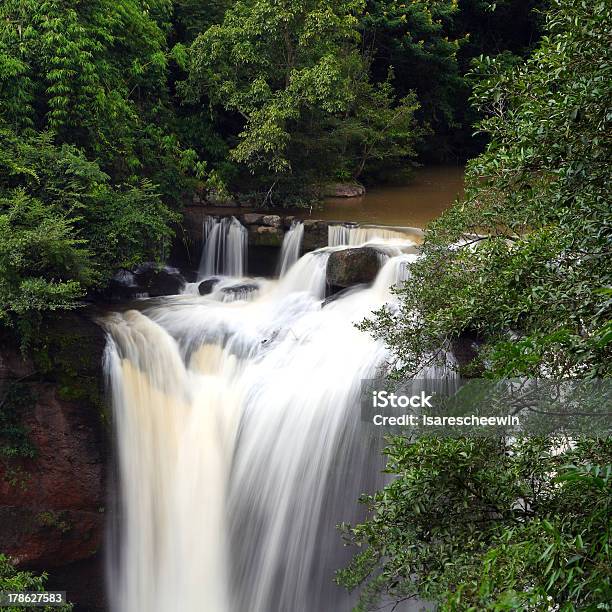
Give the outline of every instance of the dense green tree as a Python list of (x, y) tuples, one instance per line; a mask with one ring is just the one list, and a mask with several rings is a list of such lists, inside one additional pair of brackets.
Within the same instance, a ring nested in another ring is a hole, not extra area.
[(609, 372), (607, 322), (609, 318), (610, 252), (610, 118), (609, 107), (612, 60), (609, 42), (610, 11), (606, 2), (580, 3), (559, 0), (548, 17), (548, 35), (528, 63), (511, 66), (498, 60), (483, 59), (477, 69), (482, 78), (475, 90), (474, 101), (486, 116), (480, 126), (492, 140), (486, 152), (468, 165), (466, 198), (451, 208), (430, 226), (424, 246), (425, 257), (411, 269), (413, 278), (402, 287), (403, 308), (396, 314), (387, 312), (365, 326), (379, 333), (392, 346), (408, 373), (418, 370), (434, 353), (465, 332), (479, 337), (484, 343), (480, 367), (492, 374), (600, 375)]
[(0, 129), (0, 322), (11, 323), (15, 317), (25, 320), (41, 311), (69, 307), (90, 288), (103, 286), (115, 269), (122, 267), (128, 268), (145, 259), (163, 259), (171, 234), (168, 225), (174, 216), (162, 203), (156, 191), (146, 180), (139, 185), (111, 185), (108, 177), (95, 162), (88, 161), (80, 151), (71, 145), (56, 145), (50, 132), (25, 138), (7, 129)]
[(0, 118), (15, 130), (53, 131), (59, 142), (71, 143), (80, 147), (116, 180), (127, 181), (147, 176), (162, 186), (164, 194), (175, 198), (179, 196), (185, 169), (196, 169), (197, 160), (193, 151), (182, 147), (177, 137), (168, 86), (170, 54), (166, 44), (173, 6), (171, 0), (158, 0), (146, 3), (139, 0), (68, 0), (9, 0), (0, 4)]
[(357, 527), (342, 526), (348, 542), (363, 547), (350, 566), (338, 574), (339, 582), (350, 589), (363, 585), (358, 611), (392, 609), (394, 602), (414, 599), (436, 602), (441, 610), (605, 610), (612, 596), (610, 555), (612, 487), (612, 446), (609, 440), (582, 440), (570, 448), (562, 440), (528, 439), (512, 443), (496, 439), (460, 439), (426, 438), (414, 441), (397, 436), (387, 450), (388, 460), (387, 471), (396, 477), (384, 490), (363, 499), (373, 517)]
[[(360, 0), (340, 0), (333, 2), (310, 0), (275, 2), (267, 0), (248, 0), (234, 3), (226, 13), (222, 24), (213, 26), (197, 38), (191, 49), (190, 78), (184, 90), (192, 101), (204, 93), (213, 105), (218, 105), (242, 118), (231, 158), (274, 184), (284, 177), (299, 173), (311, 174), (311, 180), (333, 177), (334, 173), (355, 178), (364, 168), (369, 156), (381, 159), (390, 155), (403, 156), (409, 153), (414, 134), (411, 129), (414, 100), (411, 96), (397, 103), (388, 84), (377, 89), (368, 83), (367, 65), (358, 50), (357, 14), (363, 9)], [(381, 113), (382, 121), (374, 122), (377, 110)], [(375, 143), (372, 137), (375, 130), (379, 135)]]
[(376, 81), (384, 79), (390, 66), (395, 70), (397, 94), (401, 96), (410, 91), (415, 91), (420, 107), (416, 118), (428, 129), (427, 136), (419, 142), (418, 150), (422, 160), (443, 161), (464, 159), (483, 150), (483, 138), (472, 138), (473, 126), (478, 118), (468, 101), (472, 85), (466, 75), (474, 58), (480, 55), (494, 55), (506, 53), (519, 58), (525, 56), (539, 39), (541, 18), (538, 10), (544, 3), (540, 0), (531, 0), (527, 2), (476, 0), (422, 0), (406, 2), (399, 0), (368, 0), (360, 22), (364, 48), (372, 59), (372, 72)]
[[(440, 146), (440, 140), (432, 138), (440, 132), (448, 133), (457, 127), (457, 98), (462, 96), (467, 88), (458, 66), (457, 55), (462, 38), (454, 35), (455, 28), (454, 21), (459, 11), (456, 0), (422, 0), (407, 2), (400, 0), (368, 0), (365, 11), (360, 21), (364, 47), (372, 59), (372, 70), (376, 79), (384, 79), (389, 69), (393, 67), (399, 96), (415, 90), (420, 107), (418, 118), (428, 129), (427, 137), (419, 145), (431, 149)], [(437, 158), (443, 158), (444, 154), (438, 151)]]

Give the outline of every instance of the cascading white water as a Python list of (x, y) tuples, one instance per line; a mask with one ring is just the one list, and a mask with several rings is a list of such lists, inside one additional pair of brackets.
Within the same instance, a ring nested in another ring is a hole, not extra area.
[(294, 220), (291, 225), (290, 229), (286, 233), (283, 239), (278, 269), (278, 276), (284, 276), (292, 265), (298, 260), (302, 243), (304, 232), (304, 226), (302, 220)]
[(246, 273), (247, 250), (248, 246), (247, 241), (248, 237), (246, 228), (234, 217), (225, 217), (218, 219), (208, 215), (203, 222), (203, 241), (204, 245), (199, 268), (199, 279), (215, 275), (242, 276)]
[(222, 297), (225, 279), (209, 296), (185, 295), (170, 297), (143, 310), (112, 314), (105, 322), (109, 335), (106, 366), (111, 383), (117, 442), (120, 504), (116, 530), (117, 551), (110, 556), (109, 585), (113, 612), (349, 612), (355, 600), (332, 582), (333, 571), (345, 565), (348, 556), (334, 525), (361, 519), (358, 496), (382, 485), (379, 434), (360, 421), (360, 380), (374, 377), (386, 362), (386, 348), (352, 324), (392, 299), (389, 286), (404, 279), (414, 255), (390, 256), (373, 285), (325, 304), (325, 268), (329, 254), (340, 247), (327, 247), (301, 257), (280, 280), (258, 283), (258, 292), (227, 304)]
[(383, 226), (336, 224), (332, 224), (328, 226), (328, 246), (359, 246), (370, 242), (401, 241), (411, 240), (413, 244), (422, 238), (422, 230), (408, 227), (402, 228), (394, 228)]

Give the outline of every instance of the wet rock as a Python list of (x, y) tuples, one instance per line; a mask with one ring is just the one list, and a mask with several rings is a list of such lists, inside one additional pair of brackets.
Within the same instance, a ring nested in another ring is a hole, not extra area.
[(280, 247), (282, 244), (284, 233), (279, 227), (259, 226), (248, 226), (249, 246), (263, 247), (261, 246), (270, 247)]
[(241, 218), (244, 225), (261, 225), (263, 222), (264, 215), (257, 213), (245, 213)]
[(306, 219), (303, 223), (304, 225), (304, 232), (302, 244), (303, 251), (311, 251), (328, 245), (328, 227), (329, 223), (325, 221), (319, 220)]
[(327, 285), (334, 289), (350, 287), (362, 283), (369, 283), (373, 282), (380, 268), (379, 256), (376, 250), (370, 247), (361, 247), (359, 248), (351, 248), (333, 252), (328, 259), (326, 274)]
[(213, 290), (215, 286), (221, 279), (214, 277), (212, 278), (206, 279), (199, 283), (198, 287), (198, 291), (200, 295), (206, 295), (210, 294)]
[(356, 183), (333, 183), (325, 186), (323, 190), (323, 197), (329, 197), (346, 198), (359, 197), (364, 195), (366, 191), (363, 185)]
[(277, 228), (282, 225), (281, 218), (279, 215), (265, 215), (262, 219), (263, 225), (272, 227)]
[(112, 301), (117, 301), (134, 299), (141, 291), (136, 281), (136, 277), (131, 271), (125, 270), (118, 270), (113, 276), (109, 282), (107, 290), (107, 297)]
[(251, 293), (255, 292), (259, 290), (259, 285), (252, 283), (241, 283), (229, 287), (225, 287), (220, 291), (230, 300), (247, 299)]
[(179, 294), (185, 283), (185, 279), (181, 274), (178, 269), (166, 266), (161, 268), (154, 262), (147, 262), (137, 267), (134, 273), (135, 278), (139, 291), (146, 293), (152, 297)]

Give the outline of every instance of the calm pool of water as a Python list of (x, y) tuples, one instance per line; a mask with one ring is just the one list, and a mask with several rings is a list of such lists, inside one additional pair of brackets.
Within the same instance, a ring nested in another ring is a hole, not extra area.
[(377, 224), (422, 227), (437, 217), (452, 204), (455, 199), (463, 194), (463, 182), (464, 168), (453, 166), (451, 167), (433, 167), (416, 169), (412, 182), (407, 185), (373, 188), (360, 198), (331, 198), (325, 201), (322, 209), (315, 209), (309, 214), (304, 214), (300, 216), (330, 220), (349, 221)]

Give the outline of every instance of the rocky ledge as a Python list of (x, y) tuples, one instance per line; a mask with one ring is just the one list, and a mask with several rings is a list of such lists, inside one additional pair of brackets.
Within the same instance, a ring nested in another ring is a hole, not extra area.
[(104, 537), (106, 491), (107, 431), (101, 366), (105, 340), (104, 334), (85, 312), (59, 313), (43, 324), (40, 334), (28, 356), (23, 355), (15, 339), (7, 331), (0, 334), (0, 551), (9, 555), (23, 568), (48, 571), (50, 575), (49, 588), (68, 591), (69, 598), (78, 604), (77, 609), (104, 610), (104, 586), (101, 548)]

